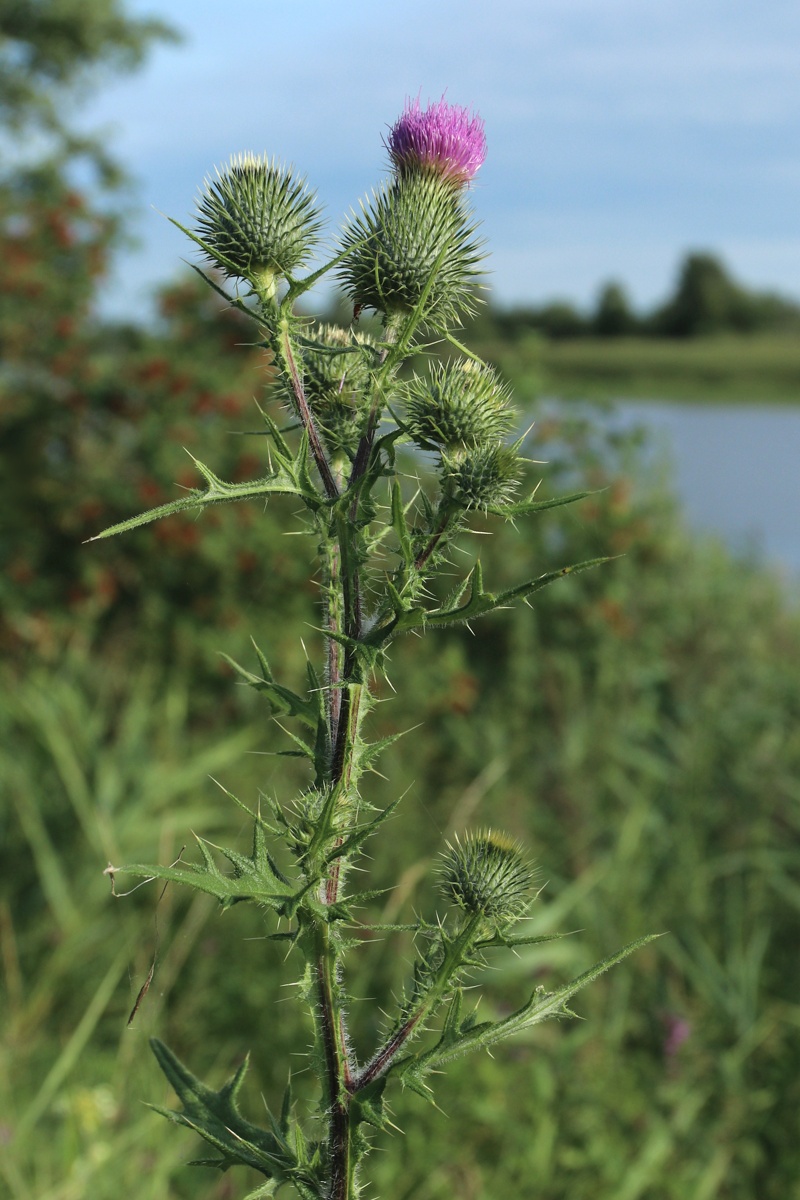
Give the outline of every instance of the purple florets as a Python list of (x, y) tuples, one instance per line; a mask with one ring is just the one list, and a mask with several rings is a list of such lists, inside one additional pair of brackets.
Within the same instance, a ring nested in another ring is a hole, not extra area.
[(483, 120), (466, 108), (450, 104), (443, 98), (422, 110), (418, 99), (407, 102), (405, 110), (391, 129), (386, 144), (394, 168), (401, 174), (422, 170), (437, 174), (459, 187), (471, 181), (483, 163), (486, 155), (486, 143)]

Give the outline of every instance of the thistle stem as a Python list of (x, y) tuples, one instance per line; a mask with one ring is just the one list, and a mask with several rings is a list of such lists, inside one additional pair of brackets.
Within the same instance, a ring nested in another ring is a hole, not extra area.
[(433, 1007), (443, 996), (473, 945), (481, 923), (481, 917), (473, 915), (448, 947), (445, 958), (433, 983), (414, 1010), (406, 1017), (381, 1048), (351, 1082), (353, 1095), (388, 1072), (402, 1048)]
[[(341, 558), (338, 542), (325, 544), (323, 555), (326, 572), (325, 582), (327, 590), (325, 619), (328, 630), (333, 633), (342, 633), (344, 630), (341, 589)], [(342, 701), (342, 677), (343, 649), (341, 645), (334, 637), (329, 637), (327, 649), (328, 721), (330, 744), (334, 748), (337, 743)]]
[(310, 447), (327, 495), (331, 499), (338, 498), (339, 491), (307, 401), (300, 374), (293, 354), (289, 330), (284, 320), (278, 341), (285, 368), (290, 380), (295, 401), (303, 426), (307, 433)]
[(321, 922), (317, 929), (317, 961), (316, 968), (322, 1044), (325, 1062), (325, 1101), (329, 1116), (328, 1150), (330, 1179), (327, 1200), (351, 1200), (353, 1175), (349, 1113), (352, 1078), (346, 1038), (344, 1015), (340, 1012), (336, 994), (336, 953), (331, 941), (329, 926)]
[[(317, 958), (316, 965), (318, 1012), (317, 1018), (324, 1055), (324, 1096), (329, 1117), (327, 1143), (329, 1178), (326, 1200), (353, 1200), (354, 1167), (350, 1108), (353, 1085), (353, 1069), (348, 1048), (347, 1024), (337, 986), (337, 950), (330, 923), (319, 920), (316, 934)], [(355, 780), (355, 754), (367, 687), (355, 678), (357, 666), (354, 654), (331, 638), (329, 650), (329, 683), (333, 688), (329, 704), (329, 727), (331, 738), (331, 759), (328, 786), (338, 790), (345, 804)], [(326, 618), (329, 632), (345, 632), (348, 637), (357, 640), (361, 631), (361, 615), (357, 568), (358, 560), (352, 545), (353, 529), (346, 519), (338, 518), (336, 526), (336, 538), (328, 543), (327, 559), (329, 591)], [(321, 890), (321, 900), (329, 907), (340, 899), (341, 861), (338, 857), (331, 865)]]
[(424, 548), (417, 557), (414, 563), (414, 567), (417, 572), (421, 571), (423, 567), (435, 549), (438, 543), (447, 530), (450, 523), (450, 514), (446, 513), (440, 522), (439, 527), (435, 530)]

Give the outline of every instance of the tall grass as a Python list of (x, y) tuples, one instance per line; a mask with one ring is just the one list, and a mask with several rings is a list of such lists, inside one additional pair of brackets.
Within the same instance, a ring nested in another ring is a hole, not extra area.
[[(800, 1160), (794, 1115), (800, 1108), (800, 619), (770, 577), (685, 534), (670, 502), (638, 493), (613, 453), (578, 424), (552, 428), (553, 488), (578, 458), (587, 482), (607, 486), (573, 515), (535, 530), (524, 545), (501, 534), (484, 540), (494, 577), (513, 577), (603, 550), (622, 555), (602, 571), (570, 581), (529, 610), (505, 613), (474, 638), (466, 630), (405, 644), (390, 672), (399, 696), (387, 691), (374, 716), (377, 732), (423, 722), (413, 762), (398, 741), (381, 763), (395, 792), (408, 790), (389, 845), (371, 865), (375, 887), (402, 871), (402, 884), (381, 902), (390, 921), (430, 904), (421, 869), (453, 830), (501, 821), (535, 847), (543, 889), (532, 916), (536, 931), (574, 934), (507, 957), (492, 976), (498, 1012), (518, 1003), (532, 979), (566, 977), (647, 928), (670, 933), (580, 998), (579, 1021), (541, 1027), (494, 1060), (486, 1056), (449, 1075), (436, 1094), (448, 1118), (403, 1095), (396, 1122), (406, 1130), (371, 1165), (372, 1181), (390, 1200), (486, 1200), (533, 1195), (548, 1200), (787, 1200), (800, 1196)], [(238, 817), (209, 775), (251, 803), (283, 777), (262, 754), (282, 747), (280, 732), (237, 690), (241, 731), (233, 737), (196, 679), (148, 654), (145, 645), (93, 647), (88, 634), (52, 659), (5, 676), (0, 706), (3, 867), (0, 888), (0, 946), (5, 981), (0, 1091), (5, 1151), (0, 1169), (12, 1200), (231, 1198), (227, 1177), (181, 1165), (199, 1151), (141, 1105), (172, 1103), (144, 1049), (151, 1032), (192, 1053), (198, 1071), (221, 1079), (249, 1039), (254, 1062), (250, 1109), (281, 1095), (280, 1048), (299, 1039), (291, 1006), (281, 1004), (282, 952), (264, 939), (260, 916), (237, 908), (226, 914), (151, 883), (124, 899), (112, 900), (104, 866), (157, 847), (162, 862), (177, 857), (191, 829), (214, 840), (238, 836)], [(354, 992), (389, 999), (409, 948), (400, 933), (366, 950)], [(155, 978), (130, 1029), (125, 1022), (156, 954)], [(356, 1007), (353, 1032), (366, 1043), (374, 1033)], [(273, 1015), (268, 1039), (255, 1041), (265, 1011)], [(299, 617), (286, 625), (287, 640), (304, 635)], [(370, 796), (378, 804), (389, 786), (376, 777)], [(314, 1088), (300, 1058), (295, 1084)], [(522, 1119), (509, 1121), (509, 1094)]]

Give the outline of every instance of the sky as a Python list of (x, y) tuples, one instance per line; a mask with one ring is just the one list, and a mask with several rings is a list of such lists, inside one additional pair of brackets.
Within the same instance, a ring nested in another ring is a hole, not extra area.
[(501, 304), (536, 303), (559, 296), (589, 306), (605, 280), (620, 280), (640, 308), (662, 301), (673, 284), (680, 256), (692, 249), (716, 251), (743, 282), (800, 298), (800, 2), (794, 0), (493, 0), (342, 0), (148, 0), (128, 0), (131, 14), (160, 16), (184, 34), (182, 45), (157, 48), (142, 71), (104, 82), (80, 113), (84, 128), (108, 130), (112, 147), (135, 179), (137, 250), (121, 257), (103, 306), (115, 315), (142, 314), (154, 286), (171, 278), (192, 250), (162, 213), (190, 224), (196, 192), (206, 174), (239, 151), (266, 152), (294, 165), (317, 192), (330, 222), (331, 238), (347, 213), (387, 172), (382, 138), (408, 98), (440, 99), (476, 109), (485, 120), (489, 154), (471, 194), (489, 253), (487, 282)]

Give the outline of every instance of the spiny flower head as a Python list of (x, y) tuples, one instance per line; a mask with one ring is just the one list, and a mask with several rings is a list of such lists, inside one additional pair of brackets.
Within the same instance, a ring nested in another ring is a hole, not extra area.
[(313, 331), (314, 345), (309, 341), (303, 350), (303, 379), (306, 396), (329, 451), (336, 457), (343, 453), (349, 455), (355, 448), (363, 430), (369, 404), (370, 360), (368, 349), (373, 342), (367, 333), (349, 331), (331, 324), (322, 324)]
[(526, 859), (518, 842), (506, 834), (489, 829), (485, 829), (449, 844), (439, 870), (440, 888), (445, 897), (470, 913), (484, 917), (501, 926), (522, 915), (528, 906), (534, 877), (532, 867)]
[(443, 494), (451, 503), (465, 510), (481, 510), (508, 505), (512, 502), (519, 485), (522, 461), (514, 446), (499, 443), (478, 445), (461, 450), (442, 450), (440, 457), (440, 481)]
[(405, 385), (404, 396), (408, 430), (415, 442), (424, 449), (472, 446), (497, 442), (512, 426), (515, 414), (509, 404), (509, 395), (489, 366), (470, 359), (455, 359), (432, 367), (427, 378), (415, 376)]
[(341, 246), (347, 253), (338, 271), (345, 290), (356, 305), (373, 308), (391, 318), (411, 312), (424, 301), (426, 320), (437, 327), (445, 328), (476, 307), (475, 283), (482, 257), (480, 242), (475, 238), (476, 226), (461, 194), (440, 176), (429, 172), (404, 175), (382, 186), (358, 215), (354, 215), (345, 231)]
[(318, 239), (320, 227), (320, 213), (303, 179), (296, 178), (291, 170), (264, 156), (247, 153), (234, 156), (228, 165), (206, 181), (198, 202), (197, 232), (212, 263), (226, 273), (269, 285), (274, 278), (287, 275), (306, 260)]
[(391, 128), (385, 143), (393, 165), (399, 176), (421, 172), (438, 174), (459, 188), (473, 179), (486, 158), (486, 143), (483, 120), (466, 108), (450, 104), (443, 98), (422, 110), (419, 99), (407, 102), (402, 114)]

